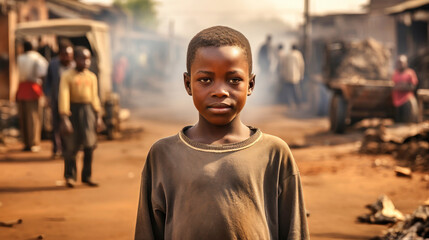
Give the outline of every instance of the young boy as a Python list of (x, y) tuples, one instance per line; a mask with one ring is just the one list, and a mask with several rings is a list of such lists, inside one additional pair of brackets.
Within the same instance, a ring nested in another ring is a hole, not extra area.
[(94, 187), (99, 186), (91, 178), (93, 152), (95, 148), (97, 139), (97, 128), (102, 128), (102, 122), (100, 113), (101, 107), (98, 92), (97, 79), (95, 74), (88, 70), (91, 63), (91, 54), (89, 50), (81, 46), (75, 48), (74, 54), (75, 68), (67, 71), (63, 74), (60, 81), (59, 96), (59, 111), (62, 121), (62, 128), (64, 133), (65, 147), (64, 155), (65, 161), (65, 168), (64, 175), (67, 187), (74, 187), (76, 183), (76, 154), (83, 146), (84, 154), (84, 160), (81, 179), (82, 182), (89, 186)]
[(287, 144), (279, 138), (263, 133), (258, 129), (244, 125), (240, 119), (240, 113), (245, 104), (247, 96), (251, 95), (255, 84), (255, 76), (252, 72), (252, 57), (249, 42), (240, 32), (227, 27), (217, 26), (200, 31), (189, 43), (187, 57), (187, 72), (183, 74), (185, 87), (199, 113), (199, 120), (195, 125), (186, 127), (176, 135), (161, 140), (153, 145), (148, 155), (142, 175), (141, 188), (136, 227), (135, 239), (309, 239), (306, 216), (303, 200), (299, 172)]

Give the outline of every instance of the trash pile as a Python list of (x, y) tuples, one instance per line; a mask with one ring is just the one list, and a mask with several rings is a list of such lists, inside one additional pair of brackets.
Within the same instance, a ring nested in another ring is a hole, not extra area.
[(371, 38), (365, 40), (343, 44), (341, 54), (338, 59), (331, 59), (339, 64), (336, 68), (334, 73), (333, 73), (336, 78), (340, 78), (346, 81), (358, 78), (369, 80), (389, 80), (390, 60), (391, 55), (388, 49), (383, 46), (382, 44)]
[(412, 215), (407, 215), (404, 221), (400, 221), (393, 226), (386, 230), (383, 236), (373, 238), (373, 240), (420, 240), (429, 239), (429, 203), (419, 206)]
[(392, 154), (404, 165), (415, 171), (429, 171), (429, 121), (417, 124), (397, 124), (390, 126), (381, 125), (376, 128), (366, 130), (361, 146), (360, 151), (367, 154)]
[(8, 101), (0, 101), (0, 145), (5, 143), (5, 138), (8, 137), (18, 137), (19, 135), (18, 109), (16, 103), (11, 103)]
[(384, 224), (395, 223), (398, 221), (403, 221), (405, 218), (403, 214), (395, 208), (393, 202), (385, 195), (381, 195), (374, 204), (369, 204), (366, 206), (371, 212), (370, 214), (366, 214), (358, 217), (358, 221), (365, 223), (378, 224)]

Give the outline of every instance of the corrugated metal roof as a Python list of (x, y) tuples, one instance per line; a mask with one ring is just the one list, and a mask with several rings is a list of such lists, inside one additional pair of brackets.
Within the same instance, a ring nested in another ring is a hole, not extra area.
[(388, 8), (386, 8), (385, 12), (388, 14), (398, 14), (403, 12), (416, 10), (424, 7), (428, 7), (429, 5), (429, 0), (411, 0), (396, 5)]

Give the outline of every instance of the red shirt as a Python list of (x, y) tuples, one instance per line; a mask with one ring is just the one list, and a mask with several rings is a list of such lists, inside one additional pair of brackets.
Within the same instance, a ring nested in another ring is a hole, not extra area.
[(28, 81), (24, 82), (21, 82), (18, 87), (18, 92), (17, 90), (16, 98), (19, 102), (20, 99), (22, 101), (35, 100), (39, 99), (43, 94), (43, 93), (42, 89), (40, 85), (34, 82)]
[[(418, 83), (417, 77), (413, 69), (408, 68), (403, 71), (404, 72), (395, 71), (392, 77), (392, 80), (394, 83), (396, 85), (400, 83), (412, 83), (415, 87)], [(414, 96), (414, 95), (413, 91), (409, 91), (393, 90), (392, 95), (393, 100), (393, 104), (396, 108), (402, 105), (407, 102), (410, 98)]]

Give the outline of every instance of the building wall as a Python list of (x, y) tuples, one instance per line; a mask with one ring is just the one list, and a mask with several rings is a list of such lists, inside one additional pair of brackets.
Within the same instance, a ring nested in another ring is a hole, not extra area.
[(7, 67), (1, 68), (0, 73), (0, 99), (9, 100), (14, 100), (14, 93), (16, 92), (17, 84), (17, 77), (16, 72), (14, 39), (15, 37), (14, 32), (16, 20), (16, 13), (12, 11), (5, 14), (0, 14), (0, 36), (6, 36), (0, 43), (0, 54), (8, 57), (9, 63)]
[(40, 20), (44, 20), (48, 19), (48, 10), (46, 5), (45, 0), (27, 0), (27, 2), (23, 4), (19, 7), (19, 22), (35, 21)]

